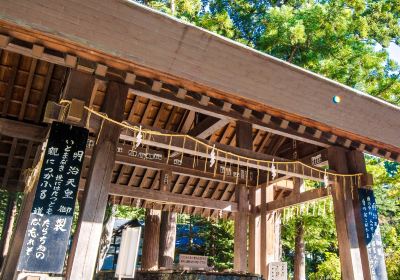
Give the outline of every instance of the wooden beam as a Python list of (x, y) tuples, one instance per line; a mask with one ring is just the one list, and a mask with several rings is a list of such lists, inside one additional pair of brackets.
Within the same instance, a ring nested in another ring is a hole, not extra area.
[(15, 138), (27, 140), (37, 142), (42, 142), (45, 138), (47, 132), (47, 128), (45, 127), (13, 120), (0, 117), (0, 135), (3, 135)]
[(162, 93), (152, 92), (147, 92), (131, 88), (130, 90), (133, 94), (155, 100), (164, 103), (194, 111), (220, 119), (225, 119), (228, 121), (238, 120), (252, 123), (254, 128), (269, 132), (315, 145), (325, 147), (329, 147), (330, 143), (321, 139), (312, 136), (308, 136), (304, 133), (300, 133), (289, 127), (283, 128), (279, 125), (272, 122), (265, 123), (260, 119), (256, 118), (252, 115), (247, 117), (237, 112), (231, 111), (224, 111), (220, 107), (213, 105), (204, 105), (200, 103), (200, 101), (189, 99), (181, 99), (173, 95), (167, 95)]
[(49, 65), (48, 71), (46, 75), (45, 81), (41, 92), (40, 99), (36, 112), (35, 121), (37, 123), (39, 123), (41, 120), (43, 108), (46, 101), (51, 80), (54, 68), (55, 65), (51, 63)]
[(269, 212), (279, 210), (288, 207), (297, 205), (302, 203), (319, 199), (326, 197), (330, 195), (330, 193), (329, 189), (325, 188), (319, 188), (299, 193), (290, 195), (281, 199), (272, 201), (267, 203), (266, 206), (266, 210)]
[(2, 116), (6, 116), (8, 112), (8, 109), (10, 104), (14, 86), (15, 84), (15, 80), (17, 76), (20, 58), (21, 56), (18, 54), (14, 54), (15, 59), (11, 69), (11, 72), (8, 81), (7, 80), (8, 83), (6, 91), (4, 95), (4, 99), (2, 111)]
[(200, 197), (193, 196), (189, 195), (177, 194), (169, 192), (146, 189), (141, 188), (137, 187), (129, 187), (122, 185), (111, 184), (110, 189), (110, 195), (116, 195), (128, 197), (133, 197), (143, 199), (152, 202), (156, 202), (162, 204), (172, 204), (200, 208), (220, 210), (228, 212), (234, 212), (238, 211), (237, 203), (228, 201), (224, 201)]
[(229, 120), (223, 119), (219, 119), (209, 116), (208, 116), (191, 130), (188, 132), (188, 136), (189, 135), (200, 138), (205, 139), (207, 138), (227, 124), (229, 123)]
[(35, 72), (37, 63), (38, 60), (33, 58), (31, 64), (31, 65), (28, 76), (22, 101), (20, 111), (19, 109), (19, 114), (18, 119), (21, 120), (22, 120), (25, 114), (25, 111), (27, 103), (30, 93), (31, 87)]

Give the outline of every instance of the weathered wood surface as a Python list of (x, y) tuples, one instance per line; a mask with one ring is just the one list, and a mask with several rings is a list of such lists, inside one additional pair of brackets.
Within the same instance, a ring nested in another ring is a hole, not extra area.
[[(364, 235), (364, 226), (362, 222), (362, 215), (360, 202), (358, 193), (357, 186), (353, 186), (353, 190), (352, 191), (353, 195), (354, 215), (356, 222), (357, 234), (360, 251), (364, 280), (372, 280), (368, 256), (367, 246)], [(364, 157), (364, 154), (358, 151), (349, 151), (347, 154), (347, 161), (349, 172), (366, 173), (366, 165)], [(358, 187), (368, 187), (361, 182), (362, 185)]]
[(161, 211), (152, 209), (146, 209), (144, 236), (142, 251), (142, 255), (141, 264), (142, 270), (158, 270), (159, 266), (159, 256), (160, 234)]
[(1, 280), (7, 280), (14, 279), (17, 273), (17, 267), (20, 254), (23, 246), (24, 238), (24, 234), (19, 234), (26, 232), (33, 203), (39, 178), (39, 173), (42, 166), (42, 162), (40, 160), (44, 148), (41, 144), (38, 149), (34, 160), (34, 164), (37, 168), (36, 172), (30, 176), (36, 176), (31, 186), (25, 186), (25, 188), (30, 187), (30, 189), (26, 189), (22, 203), (20, 208), (16, 226), (11, 239), (10, 248), (13, 248), (8, 253), (2, 268), (1, 269)]
[(234, 271), (243, 272), (247, 272), (247, 232), (249, 208), (248, 197), (248, 189), (243, 185), (236, 185), (235, 194), (238, 205), (238, 211), (234, 215)]
[[(218, 97), (224, 96), (255, 107), (267, 108), (264, 104), (285, 112), (292, 119), (313, 124), (324, 129), (332, 127), (339, 133), (349, 132), (356, 137), (369, 138), (399, 148), (400, 144), (398, 133), (400, 126), (399, 110), (395, 107), (324, 78), (264, 54), (258, 52), (198, 28), (175, 20), (133, 3), (120, 2), (116, 0), (102, 4), (88, 2), (82, 3), (73, 3), (74, 8), (69, 11), (59, 8), (66, 4), (62, 1), (34, 1), (20, 0), (9, 2), (2, 2), (0, 8), (0, 17), (4, 24), (23, 24), (33, 35), (40, 36), (44, 33), (52, 37), (52, 46), (61, 47), (53, 42), (67, 42), (68, 47), (74, 49), (85, 56), (100, 59), (115, 59), (114, 66), (121, 68), (127, 64), (139, 65), (165, 73), (166, 78), (177, 82), (177, 77), (182, 78), (181, 84), (186, 84), (193, 88), (200, 84), (203, 91), (215, 90), (214, 95)], [(331, 102), (333, 92), (343, 98), (339, 107)], [(86, 16), (101, 11), (102, 20), (90, 19)], [(102, 30), (108, 32), (106, 36), (94, 30)], [(85, 47), (88, 41), (92, 48)], [(120, 14), (116, 20), (114, 13)], [(190, 64), (186, 64), (188, 59), (192, 60)], [(124, 43), (115, 45), (115, 41)], [(128, 34), (126, 26), (130, 26)], [(64, 19), (61, 23), (59, 17)]]
[[(336, 228), (337, 234), (342, 276), (343, 279), (356, 280), (363, 280), (364, 278), (360, 250), (360, 246), (357, 233), (356, 223), (350, 182), (347, 180), (339, 180), (333, 189), (332, 193)], [(346, 154), (346, 150), (335, 147), (328, 148), (328, 158), (330, 167), (340, 173), (349, 173), (348, 162)]]
[(161, 215), (160, 237), (159, 256), (159, 267), (169, 268), (173, 268), (175, 254), (176, 232), (176, 225), (177, 213), (169, 212), (164, 210)]
[[(298, 220), (296, 223), (295, 235), (295, 245), (294, 268), (294, 280), (306, 280), (306, 269), (305, 248), (305, 244), (304, 237), (305, 231), (304, 224), (302, 220)], [(305, 185), (304, 181), (300, 179), (294, 178), (294, 189), (292, 195), (303, 193), (305, 189)]]
[[(67, 279), (91, 279), (93, 275), (97, 259), (97, 254), (103, 226), (103, 221), (109, 193), (111, 177), (116, 154), (116, 144), (118, 140), (120, 132), (120, 127), (110, 123), (106, 122), (99, 133), (96, 145), (93, 152), (87, 183), (84, 193), (82, 210), (79, 217), (77, 229), (75, 234), (67, 267)], [(124, 104), (127, 94), (127, 90), (126, 86), (113, 82), (109, 82), (105, 101), (102, 110), (111, 118), (121, 121), (123, 117), (123, 108), (120, 104)]]
[(47, 129), (42, 126), (35, 125), (13, 120), (2, 118), (0, 118), (0, 135), (4, 135), (6, 136), (38, 142), (42, 142), (45, 138)]
[(17, 198), (16, 193), (8, 193), (7, 196), (7, 204), (5, 212), (3, 224), (1, 237), (0, 244), (0, 269), (2, 266), (3, 262), (7, 255), (9, 251), (10, 243), (13, 232), (14, 223), (16, 218), (17, 218)]

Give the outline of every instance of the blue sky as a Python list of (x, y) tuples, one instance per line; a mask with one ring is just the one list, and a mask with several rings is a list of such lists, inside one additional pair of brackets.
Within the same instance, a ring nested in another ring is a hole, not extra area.
[(400, 47), (393, 43), (391, 43), (388, 49), (390, 58), (396, 61), (400, 64)]

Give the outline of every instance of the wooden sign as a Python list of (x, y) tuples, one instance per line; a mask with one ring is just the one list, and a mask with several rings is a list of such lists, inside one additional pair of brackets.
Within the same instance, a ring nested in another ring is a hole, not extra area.
[(204, 269), (208, 268), (208, 266), (207, 261), (208, 263), (208, 257), (206, 256), (192, 255), (184, 254), (180, 254), (179, 257), (179, 265), (182, 267), (192, 268), (199, 269)]
[(272, 262), (268, 264), (269, 272), (269, 278), (267, 279), (274, 280), (286, 280), (288, 279), (287, 272), (287, 263), (285, 262)]
[(367, 248), (369, 265), (371, 274), (371, 279), (382, 280), (388, 279), (386, 269), (384, 255), (378, 217), (378, 212), (376, 203), (374, 195), (372, 190), (360, 188), (358, 190), (360, 205), (361, 216), (363, 225), (364, 232), (364, 236)]
[(78, 189), (80, 176), (88, 134), (88, 129), (69, 125), (57, 122), (53, 122), (51, 128), (38, 183), (31, 213), (18, 265), (18, 270), (23, 271), (61, 274), (63, 270), (65, 256), (68, 244), (73, 217), (74, 207)]

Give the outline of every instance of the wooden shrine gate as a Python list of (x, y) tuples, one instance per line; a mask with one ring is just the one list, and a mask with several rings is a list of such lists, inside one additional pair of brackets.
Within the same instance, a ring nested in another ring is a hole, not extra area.
[[(86, 15), (95, 12), (96, 3), (87, 6), (78, 2), (72, 11), (58, 9), (73, 4), (56, 1), (35, 0), (30, 13), (25, 13), (29, 1), (19, 0), (12, 3), (0, 2), (0, 180), (2, 188), (11, 194), (24, 191), (24, 201), (19, 214), (16, 232), (26, 232), (36, 189), (33, 168), (40, 165), (40, 155), (48, 137), (48, 123), (55, 120), (79, 127), (86, 127), (89, 132), (79, 186), (78, 200), (81, 209), (64, 276), (68, 279), (91, 279), (94, 273), (107, 202), (147, 208), (143, 269), (154, 270), (171, 262), (171, 248), (166, 248), (159, 232), (176, 218), (174, 212), (216, 218), (233, 219), (235, 224), (234, 271), (262, 274), (267, 279), (269, 263), (280, 260), (279, 246), (280, 216), (284, 208), (331, 196), (333, 200), (343, 279), (374, 279), (368, 246), (363, 235), (362, 201), (358, 197), (358, 189), (369, 189), (373, 181), (366, 172), (363, 152), (400, 161), (400, 150), (396, 128), (400, 119), (398, 109), (356, 93), (347, 88), (266, 56), (249, 54), (248, 50), (213, 35), (155, 13), (135, 4), (127, 6), (118, 0), (109, 1), (102, 13), (104, 21), (93, 22)], [(11, 241), (12, 210), (8, 213), (1, 241), (4, 254), (1, 279), (13, 279), (24, 242), (23, 236), (15, 234)], [(384, 123), (390, 118), (393, 127), (372, 126), (362, 111), (356, 115), (351, 107), (364, 103), (365, 110), (379, 112), (379, 122)], [(188, 30), (193, 41), (201, 42), (204, 35), (212, 42), (204, 52), (218, 61), (217, 65), (202, 61), (203, 52), (196, 49), (182, 30)], [(131, 30), (133, 36), (117, 33), (126, 29), (126, 22), (112, 15), (117, 11), (125, 14), (131, 25), (142, 24)], [(164, 35), (171, 31), (182, 34), (180, 55), (175, 54), (175, 39)], [(302, 190), (302, 180), (320, 181), (323, 187), (307, 191)], [(333, 108), (330, 99), (337, 92), (348, 98), (344, 104)], [(310, 90), (317, 90), (312, 100), (291, 106), (291, 99), (303, 94), (303, 99), (308, 99)], [(186, 52), (198, 66), (193, 67), (180, 59)], [(234, 53), (230, 59), (219, 60), (222, 47), (224, 53)], [(140, 32), (146, 24), (155, 27), (152, 32)], [(148, 48), (148, 42), (158, 42), (150, 47), (151, 56), (141, 51)], [(231, 61), (236, 67), (223, 67), (224, 62)], [(93, 30), (105, 30), (113, 39)], [(15, 202), (10, 194), (10, 211)], [(252, 96), (253, 89), (261, 98)], [(182, 74), (175, 69), (187, 69)], [(60, 26), (59, 18), (66, 19)]]

